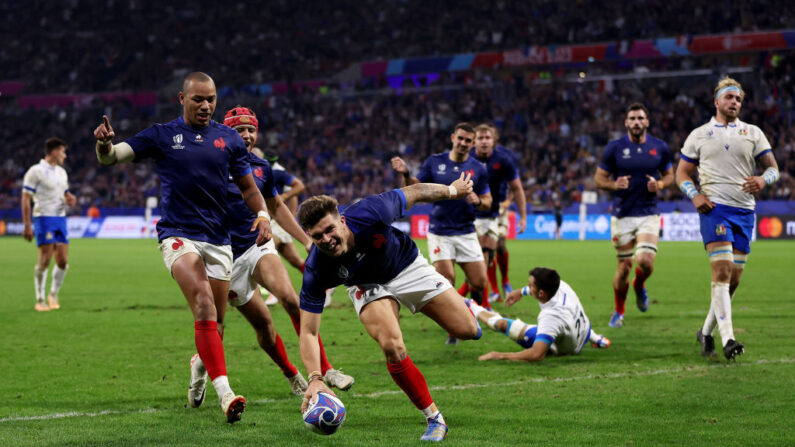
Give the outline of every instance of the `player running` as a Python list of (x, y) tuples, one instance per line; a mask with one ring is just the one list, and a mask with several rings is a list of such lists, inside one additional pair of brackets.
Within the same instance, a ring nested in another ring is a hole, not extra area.
[[(487, 166), (489, 188), (492, 193), (492, 205), (488, 211), (476, 211), (475, 225), (480, 245), (486, 260), (487, 274), (492, 290), (491, 294), (486, 293), (490, 301), (500, 300), (500, 294), (497, 282), (497, 265), (495, 257), (501, 232), (500, 227), (500, 219), (503, 203), (510, 193), (517, 205), (519, 213), (519, 220), (517, 224), (517, 232), (521, 233), (525, 230), (527, 218), (526, 205), (526, 199), (519, 175), (518, 165), (505, 148), (497, 147), (498, 134), (496, 127), (488, 124), (481, 124), (476, 127), (475, 147), (471, 151), (470, 155)], [(511, 289), (506, 270), (503, 274), (503, 288)]]
[(671, 155), (667, 143), (646, 133), (649, 126), (648, 111), (643, 104), (633, 103), (628, 107), (624, 124), (628, 133), (622, 138), (609, 142), (604, 151), (594, 178), (597, 188), (615, 192), (611, 220), (612, 241), (617, 254), (618, 261), (613, 283), (615, 310), (610, 319), (609, 326), (615, 328), (623, 326), (626, 296), (629, 286), (629, 278), (633, 263), (633, 250), (636, 263), (633, 285), (638, 309), (642, 312), (648, 311), (650, 300), (644, 284), (653, 271), (661, 223), (657, 205), (657, 193), (671, 185), (674, 179)]
[(541, 267), (537, 267), (530, 271), (528, 285), (509, 294), (505, 302), (506, 306), (510, 306), (526, 295), (532, 296), (538, 300), (541, 310), (537, 319), (538, 325), (530, 325), (518, 319), (508, 319), (495, 312), (487, 310), (468, 299), (467, 303), (479, 320), (495, 331), (502, 333), (526, 349), (519, 352), (506, 353), (493, 351), (480, 356), (478, 360), (542, 361), (547, 354), (559, 355), (578, 354), (589, 340), (595, 348), (608, 348), (611, 343), (609, 339), (594, 332), (577, 295), (567, 283), (561, 280), (559, 275), (555, 270)]
[[(433, 205), (430, 217), (430, 228), (427, 236), (430, 261), (439, 273), (449, 280), (451, 284), (455, 284), (455, 261), (461, 266), (469, 283), (472, 296), (478, 303), (483, 303), (483, 292), (487, 285), (484, 257), (479, 244), (474, 224), (476, 210), (489, 211), (492, 203), (485, 166), (474, 158), (469, 156), (470, 150), (474, 144), (475, 130), (469, 123), (458, 123), (451, 135), (452, 149), (439, 154), (432, 155), (425, 161), (416, 177), (412, 176), (403, 160), (399, 157), (392, 158), (391, 163), (394, 170), (402, 175), (402, 181), (406, 186), (422, 182), (449, 184), (459, 177), (461, 173), (468, 173), (474, 184), (474, 190), (461, 199), (436, 201)], [(454, 343), (453, 339), (448, 339), (448, 343)]]
[(164, 124), (156, 124), (119, 144), (111, 144), (115, 134), (107, 116), (95, 130), (97, 156), (101, 164), (110, 165), (152, 158), (161, 181), (161, 218), (157, 224), (159, 247), (166, 265), (189, 304), (195, 320), (195, 344), (219, 398), (220, 404), (228, 422), (239, 421), (246, 404), (245, 398), (234, 393), (229, 384), (218, 322), (223, 321), (232, 265), (232, 253), (230, 245), (227, 191), (230, 175), (239, 189), (247, 207), (258, 216), (250, 228), (258, 231), (255, 244), (262, 245), (270, 238), (269, 222), (264, 200), (252, 176), (246, 146), (237, 132), (211, 119), (218, 99), (213, 79), (201, 72), (191, 72), (184, 80), (178, 99), (183, 107), (183, 116)]
[[(28, 241), (33, 240), (34, 228), (38, 253), (38, 260), (34, 268), (35, 310), (42, 312), (60, 308), (58, 294), (68, 269), (68, 238), (65, 214), (67, 207), (76, 206), (76, 197), (68, 190), (68, 176), (63, 166), (66, 156), (66, 143), (58, 137), (51, 137), (45, 141), (45, 157), (37, 164), (28, 169), (23, 179), (23, 187), (21, 201), (21, 208), (24, 225), (23, 238)], [(47, 271), (53, 254), (55, 258), (55, 265), (52, 270), (50, 293), (45, 297)], [(34, 203), (31, 214), (31, 199)]]
[[(707, 123), (693, 130), (685, 141), (676, 173), (676, 180), (679, 187), (693, 203), (699, 213), (701, 235), (711, 264), (711, 305), (703, 326), (697, 333), (697, 339), (701, 344), (703, 356), (715, 355), (713, 332), (717, 323), (721, 337), (724, 357), (731, 359), (744, 352), (744, 345), (736, 340), (733, 330), (731, 301), (737, 288), (750, 252), (750, 242), (753, 235), (755, 220), (755, 200), (753, 195), (779, 179), (779, 170), (769, 142), (759, 127), (742, 121), (738, 117), (745, 94), (740, 83), (728, 77), (721, 80), (714, 89), (715, 116)], [(701, 191), (693, 184), (693, 176), (697, 169), (699, 175)], [(760, 176), (753, 175), (756, 162), (766, 171)]]
[(327, 288), (345, 284), (360, 320), (369, 334), (379, 345), (386, 359), (388, 371), (394, 380), (426, 418), (429, 425), (421, 440), (440, 441), (446, 437), (448, 428), (431, 396), (424, 377), (408, 355), (399, 324), (399, 306), (404, 304), (412, 313), (423, 312), (454, 337), (462, 339), (478, 339), (481, 335), (480, 328), (460, 296), (445, 277), (432, 268), (409, 236), (391, 226), (392, 222), (416, 203), (463, 198), (473, 190), (470, 175), (462, 172), (449, 186), (421, 183), (366, 198), (346, 208), (341, 216), (337, 209), (337, 200), (327, 196), (315, 196), (303, 202), (298, 213), (299, 222), (315, 244), (307, 259), (301, 294), (301, 355), (308, 374), (309, 384), (301, 410), (317, 392), (329, 392), (320, 369), (317, 337)]

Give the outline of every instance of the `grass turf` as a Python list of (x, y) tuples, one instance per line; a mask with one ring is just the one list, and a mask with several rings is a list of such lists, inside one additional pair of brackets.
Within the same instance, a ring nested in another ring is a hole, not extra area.
[[(701, 359), (695, 337), (709, 305), (709, 265), (699, 243), (661, 243), (655, 272), (647, 284), (653, 302), (648, 313), (638, 312), (630, 291), (624, 328), (607, 328), (613, 300), (611, 282), (616, 260), (609, 242), (531, 241), (510, 243), (510, 277), (514, 287), (522, 286), (531, 267), (541, 265), (556, 268), (578, 293), (595, 330), (612, 338), (610, 350), (585, 349), (578, 357), (549, 357), (540, 364), (477, 361), (478, 355), (491, 350), (511, 351), (521, 349), (502, 335), (488, 331), (480, 341), (444, 346), (445, 332), (426, 317), (402, 311), (401, 325), (410, 355), (423, 372), (450, 427), (449, 445), (795, 445), (790, 419), (795, 412), (795, 356), (793, 352), (795, 295), (788, 283), (793, 268), (792, 242), (756, 242), (734, 305), (735, 331), (747, 352), (732, 364)], [(290, 395), (287, 380), (257, 345), (252, 329), (238, 312), (228, 311), (225, 339), (228, 370), (232, 387), (250, 402), (240, 424), (226, 425), (211, 389), (202, 409), (185, 408), (189, 358), (194, 351), (192, 318), (182, 295), (166, 271), (153, 240), (72, 240), (70, 267), (61, 295), (62, 310), (39, 314), (33, 310), (32, 268), (36, 258), (35, 247), (17, 238), (0, 240), (0, 323), (4, 329), (0, 349), (0, 445), (104, 446), (109, 445), (416, 445), (426, 425), (419, 413), (391, 380), (377, 345), (364, 332), (342, 287), (337, 289), (333, 306), (325, 311), (321, 331), (331, 363), (357, 378), (351, 391), (338, 393), (349, 411), (345, 426), (335, 435), (323, 438), (304, 429), (299, 412), (300, 398)], [(295, 333), (283, 309), (273, 307), (274, 320), (293, 362), (302, 370)], [(529, 296), (509, 310), (496, 303), (495, 309), (533, 323), (539, 307)], [(288, 267), (296, 287), (300, 286), (300, 274)]]

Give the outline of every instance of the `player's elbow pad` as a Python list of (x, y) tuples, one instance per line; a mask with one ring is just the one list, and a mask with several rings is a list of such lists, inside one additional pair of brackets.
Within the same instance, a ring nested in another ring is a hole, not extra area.
[(96, 153), (98, 161), (103, 165), (110, 165), (128, 162), (133, 160), (134, 156), (134, 152), (131, 146), (127, 143), (123, 143), (112, 145), (110, 150), (108, 153), (104, 154), (99, 151), (99, 145), (96, 146)]

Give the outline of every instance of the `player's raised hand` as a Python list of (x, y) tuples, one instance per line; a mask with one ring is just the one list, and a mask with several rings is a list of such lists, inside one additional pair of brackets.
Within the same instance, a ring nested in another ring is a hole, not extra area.
[(661, 190), (660, 183), (657, 179), (652, 176), (647, 174), (646, 176), (647, 178), (647, 188), (649, 192), (654, 193), (655, 193)]
[(107, 116), (103, 114), (103, 123), (98, 126), (94, 131), (94, 135), (96, 139), (100, 142), (105, 144), (111, 141), (115, 136), (115, 134)]
[(706, 214), (710, 212), (715, 206), (707, 197), (701, 194), (697, 194), (693, 199), (692, 202), (695, 207), (699, 213)]
[(456, 194), (453, 198), (459, 198), (467, 195), (473, 191), (473, 182), (471, 179), (471, 174), (467, 173), (462, 173), (459, 178), (454, 181), (450, 186), (456, 190)]
[(309, 402), (315, 397), (317, 393), (322, 392), (329, 394), (336, 397), (336, 394), (321, 380), (311, 380), (308, 385), (307, 389), (302, 400), (301, 409), (301, 413), (303, 414), (309, 406)]
[(258, 230), (258, 235), (256, 239), (256, 245), (261, 246), (267, 242), (271, 239), (271, 234), (270, 221), (267, 217), (259, 216), (254, 220), (250, 231)]
[(405, 174), (408, 173), (408, 167), (402, 158), (395, 156), (391, 160), (390, 159), (393, 170), (401, 174)]
[(627, 189), (629, 186), (629, 180), (631, 177), (631, 175), (625, 175), (627, 176), (622, 176), (617, 178), (615, 182), (615, 188), (616, 190), (623, 189)]
[(511, 306), (517, 302), (522, 299), (522, 297), (521, 290), (514, 290), (512, 291), (506, 295), (506, 298), (504, 303), (506, 307), (510, 307)]
[(743, 178), (745, 181), (742, 186), (742, 190), (747, 193), (754, 194), (762, 190), (765, 186), (765, 180), (760, 176), (752, 176)]

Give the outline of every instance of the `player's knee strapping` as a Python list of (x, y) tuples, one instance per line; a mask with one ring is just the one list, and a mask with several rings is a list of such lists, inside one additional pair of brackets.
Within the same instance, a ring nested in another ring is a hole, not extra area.
[(733, 256), (734, 268), (736, 269), (743, 270), (745, 267), (747, 261), (748, 255), (749, 254), (744, 254), (734, 253)]
[(708, 250), (708, 256), (711, 264), (712, 263), (724, 261), (734, 262), (734, 256), (732, 250), (730, 246), (721, 246)]
[(621, 250), (617, 251), (617, 256), (618, 260), (630, 260), (634, 257), (633, 256), (634, 253), (632, 249), (627, 249), (629, 250)]
[(649, 243), (638, 243), (636, 253), (639, 254), (647, 254), (656, 255), (657, 251), (657, 246), (653, 244)]

